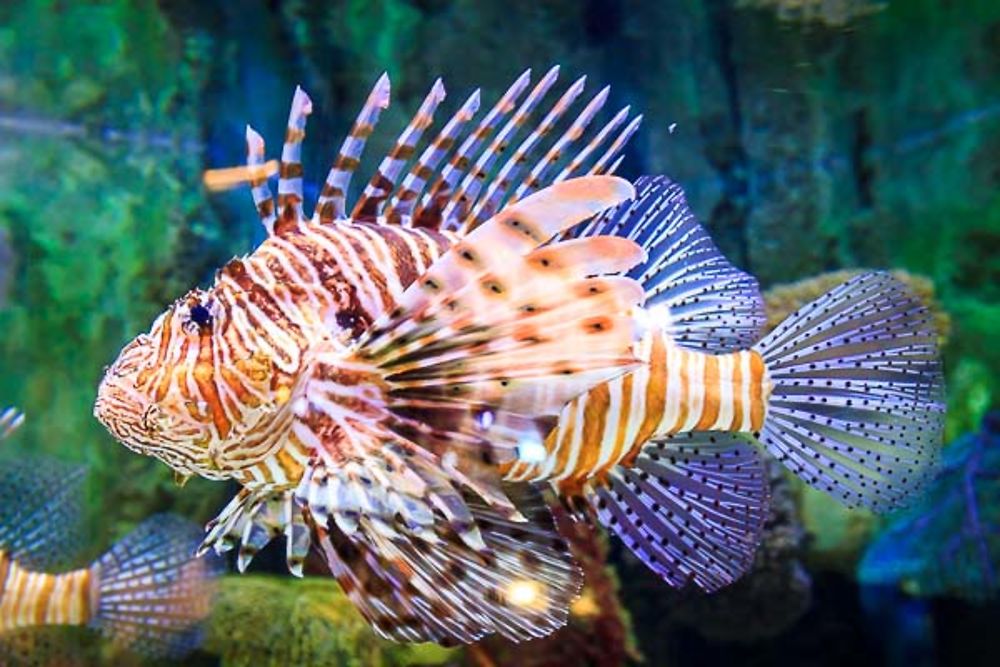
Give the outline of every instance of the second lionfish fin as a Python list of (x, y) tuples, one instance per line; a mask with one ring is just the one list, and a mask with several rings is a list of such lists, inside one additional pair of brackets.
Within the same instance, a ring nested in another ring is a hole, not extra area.
[(5, 460), (0, 465), (0, 548), (23, 566), (40, 571), (47, 571), (67, 565), (82, 543), (82, 519), (80, 509), (83, 505), (83, 489), (86, 468), (45, 459), (28, 459)]
[(581, 589), (582, 577), (569, 552), (567, 543), (558, 537), (551, 514), (536, 492), (525, 486), (507, 489), (528, 521), (513, 521), (471, 497), (467, 501), (474, 521), (482, 528), (486, 550), (474, 551), (439, 526), (429, 541), (407, 533), (389, 537), (375, 531), (365, 531), (352, 540), (335, 527), (321, 532), (319, 544), (331, 570), (351, 600), (380, 635), (391, 640), (416, 642), (431, 641), (446, 645), (475, 641), (494, 632), (516, 642), (545, 636), (566, 623), (569, 605)]
[(720, 432), (683, 434), (647, 443), (631, 468), (618, 467), (609, 472), (607, 484), (598, 486), (590, 496), (600, 522), (619, 537), (644, 563), (673, 586), (682, 587), (692, 582), (705, 591), (714, 591), (735, 581), (751, 566), (769, 508), (769, 480), (761, 455), (744, 436)]
[(223, 571), (223, 563), (214, 557), (197, 557), (193, 555), (201, 533), (196, 525), (172, 515), (160, 515), (149, 518), (115, 545), (96, 562), (93, 572), (97, 580), (96, 607), (91, 625), (115, 642), (152, 657), (177, 659), (200, 645), (202, 632), (201, 623), (209, 614), (215, 591), (214, 580)]
[(16, 408), (9, 407), (0, 412), (0, 441), (13, 434), (24, 422), (24, 415)]
[(666, 177), (641, 177), (636, 183), (637, 197), (571, 231), (571, 235), (584, 237), (596, 234), (622, 236), (635, 241), (647, 251), (647, 259), (626, 274), (641, 283), (646, 293), (645, 307), (651, 318), (681, 346), (716, 353), (748, 348), (758, 340), (765, 319), (763, 302), (756, 280), (730, 263), (721, 253), (690, 210), (680, 186)]

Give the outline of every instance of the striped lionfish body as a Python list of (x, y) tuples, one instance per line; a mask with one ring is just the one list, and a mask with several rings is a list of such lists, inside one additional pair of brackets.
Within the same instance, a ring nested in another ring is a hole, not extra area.
[[(58, 625), (84, 625), (94, 628), (119, 644), (154, 657), (180, 657), (197, 645), (200, 621), (208, 614), (218, 562), (191, 557), (199, 534), (196, 526), (166, 514), (148, 519), (89, 566), (61, 572), (74, 544), (75, 529), (80, 523), (83, 471), (48, 461), (7, 461), (0, 463), (0, 658), (5, 664), (28, 648), (7, 640), (12, 631)], [(24, 419), (13, 409), (0, 413), (0, 439), (7, 437)]]
[(538, 111), (559, 75), (555, 67), (532, 87), (527, 71), (481, 116), (478, 90), (465, 100), (437, 133), (420, 145), (445, 94), (438, 80), (352, 207), (347, 204), (350, 179), (389, 95), (388, 78), (380, 77), (335, 159), (310, 219), (304, 216), (300, 152), (311, 101), (300, 89), (294, 94), (274, 201), (268, 187), (263, 139), (248, 127), (248, 171), (257, 212), (270, 236), (256, 251), (221, 268), (211, 289), (190, 292), (123, 350), (102, 381), (94, 413), (126, 446), (161, 459), (182, 475), (237, 479), (244, 487), (210, 526), (202, 549), (239, 547), (240, 569), (277, 534), (285, 535), (289, 567), (299, 575), (308, 549), (319, 548), (334, 576), (380, 634), (397, 640), (471, 641), (495, 631), (516, 640), (545, 635), (561, 625), (581, 581), (537, 489), (546, 484), (574, 510), (593, 514), (668, 582), (712, 590), (731, 582), (749, 566), (767, 510), (768, 491), (758, 442), (804, 479), (852, 504), (887, 507), (902, 501), (926, 475), (940, 426), (936, 343), (924, 308), (889, 276), (869, 273), (829, 293), (762, 339), (763, 306), (755, 280), (727, 262), (689, 210), (679, 186), (664, 177), (640, 178), (634, 186), (612, 176), (641, 117), (630, 120), (627, 106), (600, 127), (592, 123), (609, 97), (605, 87), (571, 120), (566, 114), (583, 92), (584, 79), (575, 82), (543, 113)]

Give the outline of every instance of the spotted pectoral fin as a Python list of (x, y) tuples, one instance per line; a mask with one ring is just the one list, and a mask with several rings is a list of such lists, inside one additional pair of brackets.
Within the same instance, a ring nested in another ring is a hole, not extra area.
[(525, 487), (508, 490), (528, 521), (513, 521), (473, 498), (466, 498), (471, 514), (483, 534), (485, 549), (473, 550), (440, 522), (431, 534), (422, 536), (404, 531), (391, 536), (363, 524), (349, 537), (335, 525), (322, 532), (319, 542), (331, 570), (357, 608), (382, 636), (398, 641), (432, 641), (444, 644), (474, 641), (496, 632), (515, 642), (545, 636), (565, 624), (569, 606), (582, 586), (582, 575), (573, 562), (566, 543), (557, 534), (550, 513), (535, 491)]
[(644, 563), (673, 586), (682, 587), (692, 582), (705, 591), (714, 591), (737, 580), (751, 565), (768, 512), (770, 492), (768, 477), (759, 450), (743, 435), (714, 432), (681, 434), (649, 443), (644, 447), (632, 468), (617, 467), (609, 473), (608, 483), (593, 490), (591, 498), (600, 522), (619, 537)]

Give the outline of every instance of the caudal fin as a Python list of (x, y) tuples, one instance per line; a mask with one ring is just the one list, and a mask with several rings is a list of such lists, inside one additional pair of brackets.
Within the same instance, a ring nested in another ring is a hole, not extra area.
[(138, 652), (155, 657), (179, 657), (194, 649), (200, 641), (200, 623), (208, 614), (214, 593), (213, 579), (221, 571), (221, 561), (213, 558), (197, 558), (193, 555), (202, 535), (198, 526), (172, 515), (158, 515), (148, 519), (109, 550), (94, 566), (98, 584), (96, 613), (92, 625), (116, 642)]
[(833, 495), (849, 506), (863, 505), (880, 512), (902, 505), (929, 478), (940, 447), (943, 420), (942, 377), (932, 316), (903, 283), (886, 273), (865, 273), (850, 280), (797, 311), (755, 346), (765, 361), (771, 391), (764, 424), (759, 436), (766, 449), (810, 485)]

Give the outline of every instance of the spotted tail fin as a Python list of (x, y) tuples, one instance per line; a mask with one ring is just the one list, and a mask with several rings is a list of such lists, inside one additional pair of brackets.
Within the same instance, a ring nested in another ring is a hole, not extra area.
[(201, 637), (200, 623), (208, 614), (214, 593), (213, 579), (221, 570), (221, 562), (214, 558), (195, 558), (194, 553), (202, 535), (198, 526), (171, 515), (160, 515), (149, 518), (114, 546), (94, 564), (93, 571), (97, 580), (96, 613), (91, 624), (114, 641), (141, 653), (156, 657), (180, 657), (197, 647)]
[(932, 315), (904, 285), (887, 273), (866, 273), (851, 279), (793, 314), (755, 346), (766, 364), (770, 393), (760, 439), (769, 452), (810, 485), (833, 495), (848, 506), (862, 505), (881, 512), (903, 504), (929, 479), (940, 447), (944, 407), (942, 401), (943, 382)]

